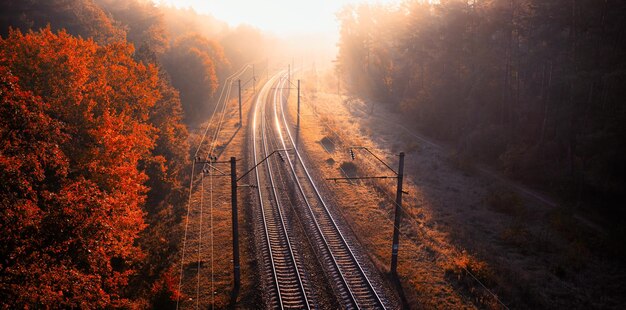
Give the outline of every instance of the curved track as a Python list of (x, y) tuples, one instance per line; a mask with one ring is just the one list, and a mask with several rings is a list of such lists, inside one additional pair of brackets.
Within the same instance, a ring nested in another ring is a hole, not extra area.
[[(268, 292), (268, 306), (274, 309), (310, 309), (304, 282), (301, 276), (298, 258), (294, 253), (289, 237), (287, 224), (283, 215), (281, 200), (277, 194), (275, 178), (272, 172), (272, 162), (275, 158), (268, 158), (263, 164), (256, 167), (255, 172), (257, 185), (257, 196), (261, 210), (261, 220), (264, 233), (265, 247), (267, 251), (263, 252), (264, 269), (271, 287)], [(252, 132), (253, 140), (253, 154), (254, 162), (257, 163), (270, 154), (269, 139), (267, 134), (269, 129), (266, 121), (265, 104), (268, 100), (269, 88), (276, 79), (274, 78), (265, 85), (257, 98), (253, 118)]]
[(376, 291), (366, 272), (359, 262), (353, 250), (341, 231), (313, 179), (298, 149), (284, 111), (284, 96), (283, 91), (286, 85), (285, 73), (277, 75), (279, 79), (274, 92), (274, 129), (283, 149), (293, 148), (293, 155), (286, 156), (288, 164), (296, 189), (300, 194), (304, 203), (306, 217), (312, 230), (313, 239), (318, 245), (318, 258), (324, 267), (328, 277), (332, 282), (333, 289), (341, 306), (347, 309), (386, 309), (385, 305)]

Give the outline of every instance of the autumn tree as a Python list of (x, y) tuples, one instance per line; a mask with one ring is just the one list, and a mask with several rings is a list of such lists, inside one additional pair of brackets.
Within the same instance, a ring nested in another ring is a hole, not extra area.
[(123, 293), (130, 276), (134, 274), (144, 255), (134, 242), (145, 227), (142, 208), (148, 190), (146, 186), (147, 176), (142, 167), (155, 160), (151, 154), (156, 138), (156, 128), (149, 124), (150, 110), (160, 98), (159, 79), (155, 68), (136, 63), (132, 58), (133, 48), (125, 44), (117, 43), (101, 46), (92, 41), (75, 38), (62, 31), (55, 35), (49, 28), (38, 32), (25, 34), (15, 31), (0, 41), (1, 93), (1, 123), (0, 173), (3, 181), (0, 185), (0, 200), (2, 207), (0, 225), (3, 229), (1, 255), (5, 259), (0, 266), (0, 289), (3, 301), (20, 305), (57, 305), (61, 307), (103, 307), (111, 305), (121, 306), (128, 302)]
[[(220, 35), (219, 43), (223, 46), (224, 54), (228, 56), (228, 61), (231, 65), (231, 68), (240, 68), (248, 63), (257, 62), (267, 57), (271, 54), (271, 47), (279, 46), (278, 42), (264, 34), (260, 30), (249, 25), (243, 24), (231, 29)], [(254, 45), (254, 49), (249, 47)]]
[(0, 2), (0, 36), (7, 37), (10, 28), (19, 29), (23, 31), (40, 29), (50, 25), (53, 30), (64, 29), (73, 35), (85, 38), (91, 38), (100, 43), (107, 43), (124, 40), (125, 32), (114, 25), (102, 9), (91, 0), (10, 0)]
[(166, 28), (162, 11), (152, 2), (148, 1), (134, 0), (96, 0), (95, 2), (108, 14), (116, 25), (125, 31), (127, 40), (135, 46), (136, 50), (135, 57), (140, 60), (149, 60), (154, 63), (156, 62), (156, 57), (162, 54), (167, 49), (169, 37)]
[(170, 76), (174, 87), (179, 90), (186, 121), (191, 124), (198, 123), (206, 118), (210, 107), (209, 103), (216, 91), (219, 83), (218, 78), (218, 74), (225, 71), (228, 63), (223, 53), (223, 49), (219, 44), (204, 37), (198, 34), (189, 34), (179, 38), (173, 43), (168, 51), (164, 54), (162, 62), (164, 67)]
[(624, 68), (626, 59), (625, 4), (618, 1), (605, 1), (519, 0), (474, 1), (451, 0), (433, 1), (404, 1), (398, 6), (364, 5), (348, 7), (338, 15), (342, 25), (338, 59), (338, 68), (350, 93), (411, 115), (410, 120), (429, 135), (455, 145), (458, 154), (491, 164), (510, 176), (555, 193), (573, 204), (588, 203), (596, 210), (607, 214), (624, 212), (620, 206), (625, 200), (626, 172), (620, 162), (626, 151), (621, 142), (625, 123), (624, 105), (619, 104), (625, 87)]

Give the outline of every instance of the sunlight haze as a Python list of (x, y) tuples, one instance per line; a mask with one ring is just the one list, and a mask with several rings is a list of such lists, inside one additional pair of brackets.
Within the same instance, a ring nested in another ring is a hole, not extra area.
[(0, 309), (309, 309), (626, 309), (626, 30), (626, 1), (515, 0), (0, 0)]
[(373, 1), (361, 0), (327, 0), (315, 1), (273, 0), (269, 1), (239, 0), (222, 1), (212, 0), (161, 0), (160, 3), (183, 8), (190, 7), (200, 13), (209, 14), (234, 26), (241, 24), (249, 24), (262, 30), (282, 36), (289, 36), (303, 34), (324, 34), (337, 36), (338, 26), (335, 14), (345, 5), (363, 3), (396, 3), (396, 0)]

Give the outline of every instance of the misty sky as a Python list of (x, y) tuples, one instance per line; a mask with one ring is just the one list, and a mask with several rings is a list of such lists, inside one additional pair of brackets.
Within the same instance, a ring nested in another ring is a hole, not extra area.
[(399, 0), (310, 0), (306, 1), (302, 0), (161, 0), (157, 2), (172, 4), (178, 7), (191, 7), (198, 12), (207, 13), (234, 26), (243, 23), (251, 25), (274, 34), (286, 36), (300, 34), (335, 34), (338, 29), (335, 13), (343, 6), (347, 4), (364, 2), (395, 3)]

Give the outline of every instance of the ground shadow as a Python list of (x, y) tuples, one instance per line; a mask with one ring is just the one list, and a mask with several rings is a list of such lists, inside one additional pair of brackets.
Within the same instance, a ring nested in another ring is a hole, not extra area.
[(238, 126), (234, 133), (231, 136), (226, 143), (225, 143), (219, 147), (219, 151), (217, 152), (216, 157), (220, 158), (220, 157), (227, 147), (233, 140), (239, 132), (241, 128), (241, 126)]

